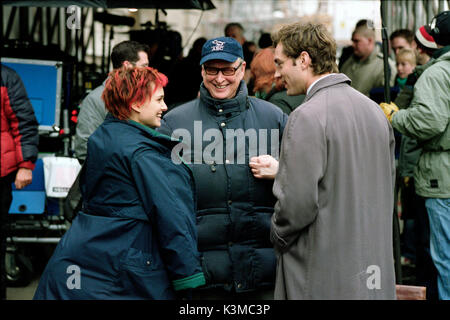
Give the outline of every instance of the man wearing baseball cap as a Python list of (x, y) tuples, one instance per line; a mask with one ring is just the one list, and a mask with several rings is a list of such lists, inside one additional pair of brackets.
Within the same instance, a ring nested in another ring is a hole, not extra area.
[(413, 173), (416, 193), (424, 198), (430, 226), (430, 242), (431, 256), (438, 273), (438, 291), (440, 299), (450, 300), (450, 173), (448, 169), (450, 161), (450, 130), (449, 126), (450, 108), (450, 11), (444, 11), (434, 17), (430, 25), (424, 31), (432, 37), (436, 43), (437, 49), (434, 53), (428, 67), (418, 79), (414, 87), (414, 94), (409, 108), (399, 110), (395, 104), (382, 103), (381, 106), (393, 127), (405, 135), (414, 138), (421, 144), (423, 149)]
[(196, 185), (197, 209), (198, 248), (201, 253), (203, 266), (206, 276), (206, 286), (193, 292), (193, 299), (273, 299), (273, 293), (276, 265), (276, 258), (270, 240), (270, 220), (275, 202), (272, 192), (273, 180), (255, 179), (249, 166), (249, 159), (253, 156), (272, 154), (273, 149), (278, 153), (282, 134), (288, 117), (279, 108), (268, 102), (248, 96), (247, 87), (243, 79), (246, 65), (241, 44), (231, 37), (218, 37), (208, 41), (203, 45), (201, 61), (203, 82), (200, 87), (200, 97), (173, 109), (164, 116), (159, 132), (184, 141), (183, 158), (191, 166)]

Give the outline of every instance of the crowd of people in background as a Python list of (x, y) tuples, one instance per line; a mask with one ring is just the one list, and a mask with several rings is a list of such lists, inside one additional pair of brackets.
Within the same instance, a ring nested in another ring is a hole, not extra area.
[[(356, 24), (351, 37), (352, 45), (344, 48), (340, 57), (336, 57), (336, 42), (323, 25), (295, 23), (283, 26), (272, 34), (263, 33), (258, 41), (247, 41), (241, 23), (229, 23), (221, 35), (212, 39), (198, 38), (185, 58), (181, 57), (167, 70), (167, 76), (157, 71), (147, 45), (132, 41), (121, 42), (112, 49), (111, 58), (114, 69), (102, 85), (91, 92), (81, 103), (75, 139), (75, 155), (85, 166), (78, 191), (82, 196), (82, 206), (70, 229), (61, 240), (41, 279), (35, 299), (126, 298), (172, 299), (395, 299), (395, 276), (393, 260), (393, 214), (403, 221), (401, 243), (402, 265), (415, 267), (415, 285), (427, 287), (427, 299), (450, 299), (450, 138), (449, 134), (450, 100), (450, 11), (445, 11), (417, 30), (395, 29), (390, 36), (389, 76), (384, 75), (384, 57), (371, 20), (363, 19)], [(89, 284), (83, 291), (68, 291), (63, 277), (55, 278), (69, 262), (83, 265)], [(257, 145), (269, 141), (267, 148), (254, 153), (248, 143), (250, 137), (240, 140), (234, 132), (267, 132), (264, 139), (259, 135), (255, 137)], [(373, 265), (382, 270), (381, 282), (369, 284)], [(183, 145), (180, 166), (173, 164), (173, 147)], [(392, 101), (384, 101), (385, 79), (390, 83)], [(240, 151), (246, 156), (243, 165), (234, 158)]]

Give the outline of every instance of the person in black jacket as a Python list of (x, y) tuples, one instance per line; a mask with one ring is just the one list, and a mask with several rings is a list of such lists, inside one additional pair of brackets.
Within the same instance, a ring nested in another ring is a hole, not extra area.
[(35, 116), (33, 108), (28, 98), (25, 88), (19, 75), (12, 69), (4, 65), (0, 65), (1, 71), (1, 140), (0, 147), (1, 147), (0, 202), (0, 238), (1, 242), (0, 255), (0, 299), (6, 299), (6, 292), (4, 262), (4, 251), (6, 247), (5, 236), (8, 211), (12, 201), (12, 181), (17, 189), (21, 189), (32, 183), (32, 171), (34, 168), (38, 152), (38, 123)]
[(164, 117), (159, 131), (170, 136), (183, 139), (184, 144), (180, 144), (185, 162), (191, 163), (196, 185), (197, 211), (198, 247), (206, 280), (206, 287), (193, 290), (193, 299), (272, 299), (275, 278), (276, 258), (269, 239), (270, 231), (270, 220), (275, 202), (272, 190), (273, 181), (254, 178), (249, 166), (249, 159), (254, 156), (268, 154), (278, 158), (279, 147), (282, 133), (288, 116), (274, 105), (266, 101), (248, 96), (247, 87), (243, 79), (246, 67), (242, 47), (234, 38), (220, 37), (207, 41), (202, 48), (202, 58), (200, 62), (203, 81), (200, 87), (200, 98), (184, 104), (168, 112)]

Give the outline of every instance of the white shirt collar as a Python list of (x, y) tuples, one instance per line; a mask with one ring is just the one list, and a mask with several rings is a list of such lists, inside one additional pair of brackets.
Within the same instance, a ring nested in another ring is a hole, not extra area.
[(307, 90), (306, 96), (307, 95), (308, 95), (313, 86), (319, 81), (325, 78), (334, 74), (337, 74), (335, 73), (330, 73), (332, 74), (328, 74), (319, 78), (312, 83)]

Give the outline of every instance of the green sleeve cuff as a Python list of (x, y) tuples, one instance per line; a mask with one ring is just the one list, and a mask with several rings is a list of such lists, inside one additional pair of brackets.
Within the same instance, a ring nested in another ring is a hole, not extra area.
[(206, 283), (205, 278), (203, 273), (201, 272), (188, 277), (172, 281), (173, 286), (175, 291), (183, 290), (184, 289), (195, 288), (205, 284)]

